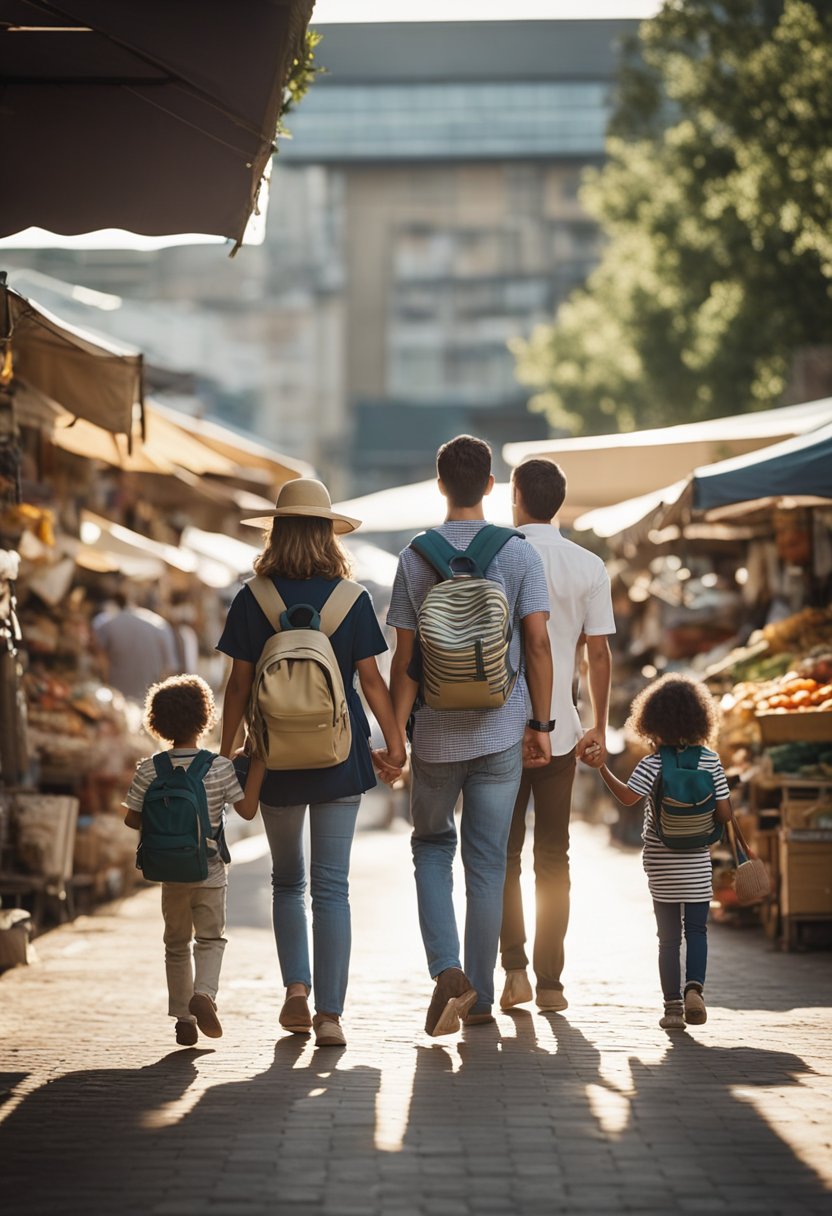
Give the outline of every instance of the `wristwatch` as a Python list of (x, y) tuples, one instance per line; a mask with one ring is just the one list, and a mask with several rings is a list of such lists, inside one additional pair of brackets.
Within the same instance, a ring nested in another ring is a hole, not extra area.
[(534, 719), (529, 719), (527, 723), (528, 727), (536, 732), (545, 733), (551, 733), (555, 728), (556, 724), (556, 720), (552, 719), (548, 721), (542, 721)]

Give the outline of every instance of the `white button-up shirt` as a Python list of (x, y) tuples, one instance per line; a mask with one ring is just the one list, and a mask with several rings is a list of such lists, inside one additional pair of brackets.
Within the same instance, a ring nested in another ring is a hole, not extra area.
[(541, 557), (547, 581), (550, 603), (548, 626), (554, 665), (554, 679), (551, 717), (556, 720), (556, 727), (551, 737), (553, 755), (563, 755), (572, 750), (584, 733), (572, 693), (578, 640), (582, 632), (589, 636), (615, 634), (610, 584), (604, 563), (598, 557), (582, 547), (564, 538), (558, 527), (548, 524), (523, 524), (519, 528)]

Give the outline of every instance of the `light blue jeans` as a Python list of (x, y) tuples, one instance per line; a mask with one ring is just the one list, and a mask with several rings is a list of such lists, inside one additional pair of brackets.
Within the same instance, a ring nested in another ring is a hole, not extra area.
[(489, 1012), (494, 1000), (493, 980), (501, 924), (508, 835), (522, 770), (522, 743), (518, 743), (503, 751), (459, 762), (429, 763), (412, 756), (411, 809), (414, 827), (412, 843), (420, 924), (431, 977), (450, 967), (460, 967), (458, 932), (453, 904), (453, 864), (457, 843), (454, 809), (458, 798), (462, 794), (461, 851), (466, 883), (465, 972), (478, 994), (473, 1012)]
[(310, 878), (312, 910), (313, 963), (311, 972), (305, 899), (306, 873), (303, 843), (306, 806), (273, 807), (260, 803), (272, 859), (273, 925), (283, 984), (302, 983), (311, 989), (313, 976), (315, 1010), (342, 1015), (347, 986), (351, 946), (351, 921), (349, 901), (349, 866), (360, 796), (310, 806)]

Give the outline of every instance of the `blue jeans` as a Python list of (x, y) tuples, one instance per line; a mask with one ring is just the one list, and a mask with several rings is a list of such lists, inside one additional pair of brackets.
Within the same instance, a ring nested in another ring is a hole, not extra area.
[(453, 885), (452, 867), (458, 841), (453, 812), (458, 798), (462, 794), (461, 851), (466, 884), (465, 972), (478, 993), (473, 1012), (489, 1011), (494, 1000), (493, 981), (501, 922), (508, 836), (522, 769), (522, 745), (518, 743), (503, 751), (459, 762), (429, 763), (412, 756), (411, 810), (414, 828), (412, 842), (420, 925), (430, 973), (434, 978), (447, 967), (460, 967), (459, 938), (452, 899)]
[(350, 857), (360, 798), (356, 797), (310, 806), (311, 863), (310, 868), (312, 911), (313, 968), (311, 973), (305, 900), (306, 870), (303, 849), (303, 834), (306, 806), (272, 807), (261, 803), (261, 810), (272, 859), (273, 923), (279, 961), (284, 985), (301, 982), (311, 989), (314, 974), (314, 1002), (316, 1010), (341, 1015), (347, 988), (351, 944), (351, 925), (348, 881)]
[(681, 975), (680, 952), (683, 924), (686, 944), (686, 983), (694, 982), (704, 986), (707, 962), (707, 921), (709, 910), (709, 902), (662, 902), (653, 900), (659, 941), (659, 971), (664, 1000), (681, 999)]

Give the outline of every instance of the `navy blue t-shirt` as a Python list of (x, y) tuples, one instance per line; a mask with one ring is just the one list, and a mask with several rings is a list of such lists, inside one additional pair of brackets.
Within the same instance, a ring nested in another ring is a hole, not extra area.
[[(369, 745), (370, 728), (355, 683), (355, 667), (360, 660), (383, 653), (387, 646), (377, 620), (369, 593), (365, 590), (330, 639), (343, 679), (351, 721), (352, 743), (349, 757), (340, 764), (326, 769), (268, 771), (263, 783), (260, 801), (269, 806), (291, 806), (321, 803), (362, 793), (377, 785)], [(232, 658), (256, 664), (266, 641), (275, 632), (248, 587), (244, 586), (233, 600), (217, 649)], [(288, 607), (307, 603), (320, 611), (339, 580), (316, 577), (305, 581), (274, 577), (272, 581)]]

